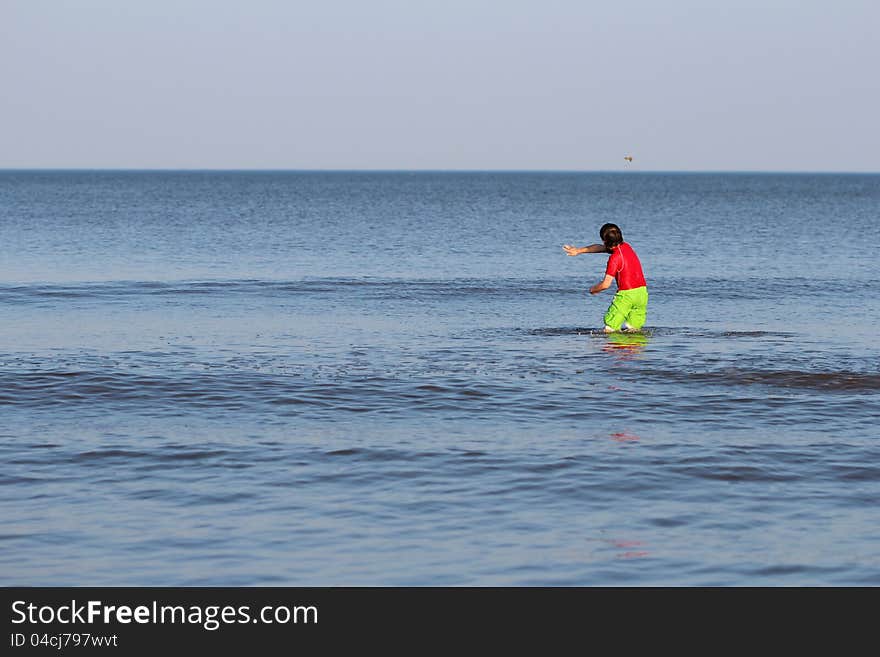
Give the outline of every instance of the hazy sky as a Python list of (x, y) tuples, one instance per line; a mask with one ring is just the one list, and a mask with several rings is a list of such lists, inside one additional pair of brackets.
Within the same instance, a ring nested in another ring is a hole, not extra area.
[(773, 170), (880, 171), (880, 3), (875, 0), (607, 0), (313, 0), (0, 0), (0, 167), (127, 168), (510, 169), (623, 170), (623, 155), (635, 157), (631, 168), (646, 170)]

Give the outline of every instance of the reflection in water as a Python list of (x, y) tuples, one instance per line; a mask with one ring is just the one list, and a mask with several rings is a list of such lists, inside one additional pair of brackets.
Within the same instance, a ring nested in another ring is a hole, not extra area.
[(651, 553), (645, 548), (647, 547), (642, 541), (638, 540), (607, 538), (597, 538), (595, 539), (586, 539), (589, 541), (597, 541), (617, 551), (614, 555), (616, 559), (635, 559), (647, 557)]
[(648, 556), (649, 552), (647, 550), (629, 549), (627, 548), (635, 548), (642, 547), (643, 543), (640, 541), (615, 541), (615, 547), (626, 550), (617, 554), (617, 558), (626, 559), (640, 558)]
[(613, 354), (621, 359), (628, 359), (636, 357), (643, 351), (648, 342), (648, 335), (641, 332), (615, 332), (606, 334), (607, 342), (603, 347), (603, 351)]
[(639, 436), (632, 434), (624, 432), (618, 432), (610, 434), (610, 435), (613, 440), (617, 442), (636, 442), (640, 440)]

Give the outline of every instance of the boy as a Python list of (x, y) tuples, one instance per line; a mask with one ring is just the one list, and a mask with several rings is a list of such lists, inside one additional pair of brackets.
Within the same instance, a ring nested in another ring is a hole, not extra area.
[(596, 294), (610, 287), (613, 280), (617, 280), (618, 290), (604, 317), (604, 331), (608, 333), (620, 330), (639, 330), (646, 322), (646, 311), (648, 299), (647, 287), (639, 259), (630, 245), (624, 241), (619, 227), (615, 224), (605, 223), (598, 232), (604, 244), (596, 244), (580, 248), (565, 244), (563, 248), (570, 257), (585, 253), (610, 253), (603, 281), (592, 286), (588, 292)]

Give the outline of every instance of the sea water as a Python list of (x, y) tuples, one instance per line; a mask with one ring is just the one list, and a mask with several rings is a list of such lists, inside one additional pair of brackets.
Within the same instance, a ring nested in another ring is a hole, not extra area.
[[(3, 171), (0, 182), (0, 581), (9, 585), (880, 585), (880, 300), (880, 175), (576, 173)], [(607, 255), (565, 256), (561, 244), (595, 244), (602, 223), (616, 222), (642, 261), (650, 292), (648, 322), (642, 334), (604, 336), (601, 319), (614, 291), (586, 293), (603, 276)]]

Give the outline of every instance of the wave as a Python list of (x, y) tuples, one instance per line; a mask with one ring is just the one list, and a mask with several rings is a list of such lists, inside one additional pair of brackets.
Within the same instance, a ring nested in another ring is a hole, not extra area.
[(288, 376), (255, 372), (230, 372), (210, 373), (188, 372), (146, 375), (122, 371), (41, 371), (37, 372), (0, 372), (0, 405), (15, 405), (35, 407), (51, 407), (80, 404), (149, 405), (155, 410), (177, 406), (236, 410), (255, 405), (264, 405), (292, 412), (309, 409), (344, 411), (357, 413), (394, 410), (457, 410), (464, 404), (515, 408), (527, 398), (536, 409), (544, 400), (544, 394), (529, 395), (527, 386), (517, 384), (487, 383), (448, 380), (442, 384), (380, 376), (353, 376), (322, 380), (311, 377)]
[[(105, 281), (101, 282), (0, 284), (0, 303), (18, 304), (91, 300), (110, 300), (144, 297), (212, 296), (227, 295), (271, 296), (356, 294), (361, 297), (380, 299), (424, 299), (458, 297), (517, 297), (533, 295), (584, 296), (588, 281), (586, 276), (530, 278), (521, 277), (432, 279), (323, 277), (294, 280), (238, 279), (214, 280), (147, 281)], [(679, 279), (657, 278), (650, 281), (651, 295), (688, 298), (732, 299), (761, 298), (766, 294), (763, 283), (757, 279)], [(828, 290), (828, 282), (799, 278), (773, 281), (775, 286), (808, 294), (820, 294)], [(848, 281), (848, 288), (852, 291), (876, 289), (880, 281)]]
[(348, 294), (353, 292), (361, 297), (376, 298), (429, 298), (457, 296), (504, 296), (528, 294), (581, 294), (583, 285), (576, 282), (558, 279), (477, 279), (473, 278), (435, 279), (316, 278), (291, 281), (251, 279), (158, 282), (154, 281), (122, 281), (83, 283), (43, 283), (12, 285), (0, 285), (0, 303), (62, 302), (68, 300), (108, 300), (138, 297), (211, 296), (237, 294), (270, 296)]
[[(797, 334), (791, 332), (752, 330), (717, 330), (698, 328), (680, 327), (648, 326), (630, 335), (642, 335), (648, 337), (660, 337), (677, 336), (722, 339), (729, 338), (735, 339), (739, 338), (786, 337), (793, 337)], [(558, 336), (570, 336), (585, 335), (608, 339), (608, 336), (601, 327), (576, 327), (546, 327), (526, 329), (520, 329), (530, 335), (551, 337)]]
[(681, 370), (641, 369), (638, 373), (639, 377), (658, 379), (665, 381), (684, 384), (715, 384), (727, 386), (762, 385), (778, 388), (808, 389), (826, 391), (857, 392), (868, 392), (880, 390), (880, 373), (864, 373), (848, 371), (820, 371), (816, 372), (795, 370), (765, 370), (726, 368), (722, 370), (705, 372)]
[[(176, 413), (187, 409), (235, 411), (261, 409), (275, 413), (331, 416), (338, 413), (359, 414), (479, 413), (491, 417), (502, 414), (518, 419), (572, 414), (603, 413), (608, 403), (606, 386), (592, 379), (575, 381), (567, 374), (554, 375), (548, 371), (540, 377), (504, 376), (490, 379), (434, 372), (431, 378), (413, 373), (406, 375), (357, 375), (340, 373), (322, 378), (314, 372), (286, 374), (218, 368), (216, 372), (184, 370), (136, 374), (128, 370), (72, 371), (0, 371), (0, 405), (45, 409), (72, 407), (80, 409), (124, 408), (150, 414)], [(645, 405), (659, 404), (670, 411), (692, 412), (696, 403), (706, 412), (720, 404), (715, 386), (745, 389), (752, 386), (856, 395), (880, 391), (880, 373), (785, 371), (746, 369), (726, 369), (715, 371), (689, 371), (685, 369), (661, 369), (639, 366), (622, 385), (648, 386), (650, 392), (643, 399)], [(768, 401), (759, 393), (723, 393), (731, 404), (748, 403), (756, 410), (778, 406), (778, 401)], [(809, 396), (803, 403), (826, 403), (824, 399)], [(865, 404), (853, 396), (852, 403)], [(784, 403), (793, 404), (798, 400), (786, 399)]]

